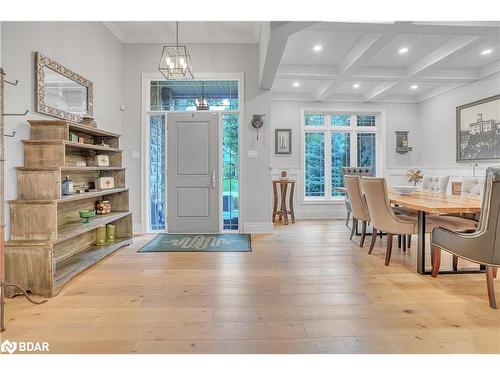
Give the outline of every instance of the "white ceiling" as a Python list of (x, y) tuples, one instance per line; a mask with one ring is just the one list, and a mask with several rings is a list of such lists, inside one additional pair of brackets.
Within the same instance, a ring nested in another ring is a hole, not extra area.
[[(181, 21), (179, 24), (179, 42), (184, 43), (258, 43), (260, 32), (260, 22), (207, 22)], [(124, 43), (160, 43), (175, 42), (176, 34), (176, 22), (172, 21), (128, 21), (122, 22), (114, 21), (104, 23), (116, 37)]]
[[(287, 43), (272, 88), (274, 99), (286, 99), (326, 101), (330, 100), (379, 101), (404, 101), (417, 102), (500, 71), (500, 22), (417, 22), (343, 23), (319, 22), (290, 36)], [(324, 48), (319, 52), (314, 52), (312, 47), (319, 43)], [(398, 52), (403, 46), (409, 49), (405, 55)], [(487, 49), (493, 50), (488, 56), (480, 53)], [(359, 88), (353, 88), (354, 83), (359, 84)], [(411, 85), (418, 85), (417, 89), (412, 89)], [(293, 86), (295, 82), (300, 83), (298, 87)]]

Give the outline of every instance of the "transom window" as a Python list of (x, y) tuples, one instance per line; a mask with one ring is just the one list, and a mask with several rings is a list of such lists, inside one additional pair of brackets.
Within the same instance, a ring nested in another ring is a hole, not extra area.
[(336, 199), (344, 194), (334, 188), (343, 187), (342, 168), (348, 166), (367, 166), (372, 167), (375, 174), (378, 157), (377, 146), (378, 138), (377, 115), (369, 113), (356, 114), (348, 113), (304, 113), (304, 131), (303, 135), (304, 153), (304, 200), (329, 200)]

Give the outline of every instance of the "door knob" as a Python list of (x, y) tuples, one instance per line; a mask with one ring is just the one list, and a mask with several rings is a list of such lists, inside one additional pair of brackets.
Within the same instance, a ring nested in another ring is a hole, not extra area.
[(212, 171), (211, 178), (211, 186), (214, 190), (215, 189), (216, 179), (215, 171)]

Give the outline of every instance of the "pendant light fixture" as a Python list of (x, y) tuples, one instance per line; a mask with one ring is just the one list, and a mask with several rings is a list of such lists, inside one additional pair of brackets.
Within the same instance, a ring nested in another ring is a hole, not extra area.
[(159, 64), (158, 69), (167, 80), (186, 79), (195, 79), (192, 71), (191, 58), (187, 48), (185, 45), (179, 45), (179, 23), (177, 20), (176, 25), (176, 46), (169, 45), (163, 46), (161, 58)]
[(196, 99), (196, 110), (209, 110), (209, 105), (204, 95), (204, 91), (205, 83), (206, 82), (202, 81), (202, 94), (200, 98)]

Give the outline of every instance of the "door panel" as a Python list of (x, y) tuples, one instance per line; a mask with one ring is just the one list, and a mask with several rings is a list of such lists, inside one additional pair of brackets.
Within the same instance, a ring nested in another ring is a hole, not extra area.
[(180, 217), (209, 217), (210, 213), (210, 188), (187, 188), (177, 187), (177, 215)]
[(167, 118), (167, 198), (170, 208), (167, 212), (167, 227), (169, 233), (214, 233), (219, 232), (219, 119), (218, 113), (168, 113)]
[(210, 136), (210, 122), (196, 122), (188, 121), (176, 124), (177, 136), (177, 145), (185, 145), (188, 147), (178, 147), (177, 158), (177, 170), (179, 175), (208, 175), (210, 172), (209, 168), (210, 158), (210, 146), (211, 141)]

